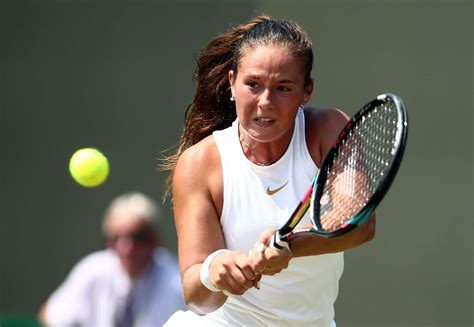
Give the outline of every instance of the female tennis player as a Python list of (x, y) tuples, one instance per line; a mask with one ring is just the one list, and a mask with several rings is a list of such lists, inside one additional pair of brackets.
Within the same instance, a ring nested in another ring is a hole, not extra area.
[[(338, 291), (338, 282), (343, 270), (343, 251), (360, 245), (372, 239), (375, 228), (375, 215), (350, 233), (337, 238), (303, 237), (293, 241), (290, 248), (279, 250), (269, 245), (272, 235), (288, 218), (306, 190), (338, 133), (348, 120), (348, 116), (338, 109), (309, 108), (304, 106), (310, 99), (314, 85), (311, 76), (313, 57), (310, 40), (300, 26), (293, 22), (275, 20), (265, 16), (259, 16), (211, 40), (200, 53), (196, 74), (197, 88), (194, 99), (187, 112), (185, 126), (177, 152), (167, 159), (167, 168), (171, 170), (167, 186), (172, 189), (174, 212), (179, 244), (179, 258), (185, 301), (191, 310), (176, 312), (165, 326), (199, 325), (280, 326), (334, 326), (334, 304)], [(309, 217), (303, 217), (303, 224), (310, 224)]]

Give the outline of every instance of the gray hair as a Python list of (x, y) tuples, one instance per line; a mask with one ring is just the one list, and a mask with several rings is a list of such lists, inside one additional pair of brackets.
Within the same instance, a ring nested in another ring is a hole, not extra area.
[(116, 213), (127, 213), (128, 219), (144, 219), (153, 229), (157, 230), (160, 217), (160, 210), (156, 203), (150, 198), (144, 194), (139, 192), (131, 192), (119, 196), (112, 201), (105, 212), (102, 227), (103, 234), (108, 235), (107, 227), (108, 223), (114, 217)]

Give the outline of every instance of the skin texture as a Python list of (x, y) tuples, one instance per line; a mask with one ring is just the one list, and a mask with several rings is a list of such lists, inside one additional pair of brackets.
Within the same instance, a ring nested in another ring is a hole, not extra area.
[[(286, 47), (278, 44), (270, 44), (247, 49), (238, 66), (238, 74), (231, 70), (228, 75), (240, 123), (239, 130), (243, 150), (248, 159), (256, 164), (274, 162), (284, 154), (291, 140), (298, 107), (308, 102), (313, 90), (313, 84), (305, 85), (301, 63), (294, 59)], [(178, 161), (173, 178), (173, 197), (175, 220), (178, 234), (180, 266), (183, 283), (185, 302), (195, 313), (204, 314), (214, 311), (227, 300), (223, 292), (211, 292), (200, 283), (200, 266), (208, 255), (218, 249), (225, 248), (224, 238), (219, 219), (223, 204), (223, 177), (220, 157), (213, 137), (209, 136), (183, 152)], [(252, 287), (257, 287), (261, 275), (274, 275), (286, 268), (293, 257), (344, 251), (368, 241), (374, 236), (374, 215), (362, 226), (347, 235), (332, 240), (314, 236), (297, 239), (292, 245), (292, 250), (278, 250), (267, 246), (275, 230), (264, 230), (257, 241), (259, 245), (248, 254), (237, 251), (224, 252), (215, 257), (209, 268), (211, 282), (217, 287), (235, 295), (240, 295)], [(306, 108), (305, 113), (307, 136), (307, 145), (314, 161), (318, 167), (341, 128), (349, 118), (341, 110)]]

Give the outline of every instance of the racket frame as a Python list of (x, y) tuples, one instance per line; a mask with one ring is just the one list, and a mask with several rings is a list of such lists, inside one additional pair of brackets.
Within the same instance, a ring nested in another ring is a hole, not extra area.
[[(336, 237), (345, 234), (349, 232), (366, 221), (374, 211), (385, 195), (393, 182), (401, 163), (406, 145), (408, 132), (408, 115), (403, 100), (394, 94), (390, 93), (385, 93), (380, 95), (365, 105), (346, 123), (324, 160), (317, 174), (313, 179), (309, 188), (288, 221), (277, 231), (271, 244), (278, 248), (289, 247), (289, 243), (294, 239), (303, 236), (313, 234), (325, 237)], [(332, 166), (333, 160), (339, 150), (339, 145), (345, 141), (349, 136), (350, 132), (367, 113), (369, 111), (387, 101), (393, 101), (397, 109), (398, 117), (397, 133), (395, 137), (395, 143), (399, 145), (394, 147), (396, 152), (387, 170), (389, 172), (379, 184), (377, 188), (365, 206), (346, 223), (340, 228), (334, 231), (327, 231), (323, 230), (318, 218), (320, 217), (314, 214), (321, 211), (320, 202), (326, 181), (328, 168)], [(310, 228), (294, 230), (294, 229), (310, 206), (310, 216), (312, 227)], [(311, 195), (308, 203), (308, 193)]]

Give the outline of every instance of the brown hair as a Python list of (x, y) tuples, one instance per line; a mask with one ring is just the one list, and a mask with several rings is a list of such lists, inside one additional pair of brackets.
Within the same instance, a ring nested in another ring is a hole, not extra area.
[(164, 159), (160, 169), (171, 171), (166, 182), (165, 197), (171, 191), (173, 173), (178, 159), (182, 152), (211, 134), (215, 131), (229, 127), (236, 118), (235, 104), (230, 100), (231, 94), (228, 78), (228, 71), (233, 70), (236, 77), (240, 60), (245, 54), (245, 49), (276, 43), (285, 45), (291, 50), (293, 55), (303, 63), (306, 84), (311, 83), (311, 73), (313, 61), (313, 55), (310, 41), (306, 34), (296, 23), (274, 20), (268, 16), (262, 15), (232, 29), (227, 33), (219, 35), (208, 43), (202, 50), (197, 60), (197, 66), (194, 78), (197, 82), (196, 92), (193, 100), (186, 110), (185, 119), (185, 124), (177, 151)]

